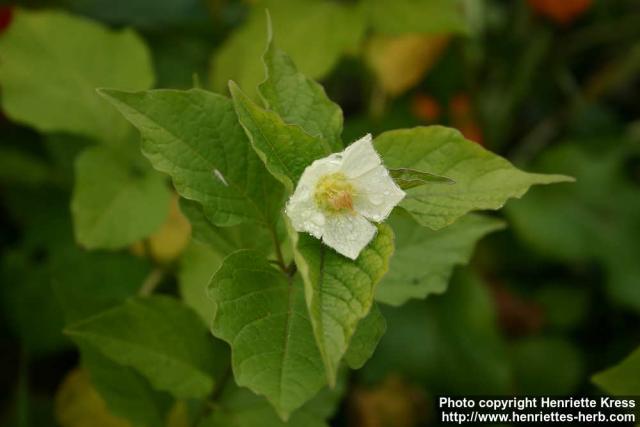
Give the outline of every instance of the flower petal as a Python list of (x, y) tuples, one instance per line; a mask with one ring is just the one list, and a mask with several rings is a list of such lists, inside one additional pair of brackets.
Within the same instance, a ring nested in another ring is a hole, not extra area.
[(291, 223), (295, 230), (301, 232), (306, 232), (317, 238), (321, 238), (323, 233), (326, 222), (324, 214), (317, 206), (313, 197), (309, 198), (308, 197), (294, 198), (292, 197), (289, 201), (286, 207), (286, 212), (291, 221)]
[(325, 244), (331, 247), (341, 254), (351, 259), (355, 260), (364, 247), (371, 241), (377, 232), (377, 228), (363, 217), (359, 215), (331, 215), (326, 217), (326, 222), (322, 239)]
[(308, 189), (313, 191), (319, 179), (326, 175), (334, 173), (340, 170), (341, 166), (341, 154), (334, 153), (324, 158), (316, 160), (306, 168), (296, 186), (296, 189), (294, 195), (302, 188)]
[(358, 213), (375, 222), (381, 222), (386, 219), (393, 209), (405, 196), (405, 192), (399, 188), (390, 176), (386, 168), (380, 165), (374, 169), (352, 180), (356, 189), (356, 193), (354, 199), (354, 208)]
[(372, 137), (370, 133), (353, 143), (344, 150), (342, 154), (342, 162), (341, 171), (349, 178), (356, 178), (370, 171), (381, 164), (381, 160), (378, 154), (375, 150), (372, 144)]
[(306, 168), (298, 183), (294, 192), (287, 203), (285, 211), (291, 220), (293, 226), (296, 231), (303, 231), (309, 233), (317, 238), (321, 238), (325, 224), (325, 215), (317, 205), (314, 197), (316, 184), (321, 177), (336, 172), (340, 166), (340, 161), (338, 155), (332, 155), (326, 158), (314, 161), (310, 166)]

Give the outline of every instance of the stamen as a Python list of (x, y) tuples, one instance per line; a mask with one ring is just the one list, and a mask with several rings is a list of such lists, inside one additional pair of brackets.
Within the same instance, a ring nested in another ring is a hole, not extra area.
[(316, 202), (320, 208), (330, 213), (344, 213), (353, 212), (353, 201), (354, 189), (345, 176), (341, 173), (335, 173), (323, 177), (317, 183), (315, 196)]

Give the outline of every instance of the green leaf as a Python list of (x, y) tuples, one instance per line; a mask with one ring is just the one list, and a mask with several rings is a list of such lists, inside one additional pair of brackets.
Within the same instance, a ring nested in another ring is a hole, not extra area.
[(68, 194), (51, 188), (30, 189), (17, 187), (7, 187), (2, 189), (3, 206), (9, 214), (0, 238), (6, 245), (14, 232), (4, 232), (13, 229), (8, 224), (18, 225), (20, 239), (16, 247), (5, 246), (0, 259), (0, 305), (6, 330), (19, 339), (22, 347), (33, 357), (39, 357), (49, 353), (64, 350), (70, 347), (70, 341), (63, 336), (64, 314), (52, 287), (52, 260), (60, 253), (74, 246), (68, 209)]
[[(149, 271), (149, 265), (144, 261), (125, 254), (87, 252), (74, 248), (54, 254), (51, 273), (55, 295), (64, 313), (66, 325), (70, 325), (97, 315), (102, 312), (118, 306), (131, 296), (136, 294)], [(90, 373), (91, 381), (113, 414), (130, 420), (136, 425), (142, 425), (150, 427), (160, 427), (164, 425), (164, 416), (171, 400), (168, 394), (154, 390), (146, 379), (132, 368), (118, 364), (102, 354), (96, 349), (80, 342), (80, 351), (82, 364)]]
[(286, 419), (289, 414), (315, 395), (326, 382), (321, 359), (313, 337), (313, 332), (308, 316), (301, 282), (287, 277), (270, 265), (264, 257), (255, 251), (241, 250), (227, 257), (211, 282), (209, 294), (215, 305), (215, 311), (212, 329), (214, 335), (228, 342), (232, 349), (232, 362), (235, 379), (238, 385), (248, 387), (255, 392), (265, 396), (273, 405), (282, 418)]
[(22, 347), (33, 355), (40, 355), (65, 349), (70, 344), (61, 333), (64, 323), (63, 314), (51, 287), (50, 268), (48, 264), (35, 261), (30, 252), (22, 249), (15, 249), (5, 252), (0, 260), (0, 300), (5, 326), (15, 336), (19, 339)]
[(178, 281), (180, 294), (184, 302), (198, 313), (206, 325), (210, 325), (213, 320), (214, 304), (207, 296), (207, 288), (214, 274), (222, 264), (224, 258), (221, 254), (205, 245), (193, 241), (187, 248), (180, 259), (180, 264), (178, 274)]
[(195, 202), (184, 199), (180, 199), (180, 209), (189, 221), (192, 227), (192, 236), (194, 240), (201, 244), (205, 245), (223, 257), (236, 250), (245, 248), (250, 249), (255, 249), (266, 255), (271, 253), (273, 249), (273, 244), (272, 237), (269, 230), (254, 224), (248, 223), (235, 226), (223, 227), (218, 227), (209, 222), (204, 214), (202, 206)]
[(82, 136), (67, 134), (56, 133), (46, 135), (43, 141), (47, 154), (54, 166), (57, 180), (65, 186), (65, 188), (71, 187), (74, 180), (74, 163), (77, 156), (87, 147), (94, 144), (92, 140)]
[(170, 395), (153, 389), (149, 382), (141, 375), (133, 369), (116, 363), (92, 347), (85, 345), (80, 345), (81, 363), (87, 369), (91, 378), (91, 382), (100, 395), (105, 401), (109, 409), (113, 414), (131, 421), (135, 426), (158, 427), (164, 427), (166, 414), (173, 400)]
[(536, 251), (545, 256), (570, 263), (598, 262), (606, 272), (606, 290), (613, 301), (640, 312), (640, 288), (637, 284), (637, 279), (640, 275), (640, 264), (637, 260), (637, 248), (640, 237), (640, 201), (637, 184), (626, 171), (637, 154), (637, 147), (625, 140), (615, 139), (605, 141), (599, 146), (607, 148), (591, 151), (585, 148), (587, 140), (562, 144), (545, 152), (535, 165), (540, 171), (561, 168), (578, 177), (576, 184), (570, 187), (554, 187), (537, 189), (526, 197), (509, 205), (506, 211), (516, 233)]
[[(150, 49), (152, 49), (157, 79), (156, 87), (162, 88), (187, 89), (200, 86), (199, 79), (207, 76), (211, 51), (211, 44), (212, 40), (208, 37), (203, 37), (203, 32), (198, 30), (192, 31), (169, 31), (164, 30), (156, 32), (152, 35), (148, 33)], [(211, 32), (215, 32), (212, 25), (211, 16), (207, 9), (201, 16), (205, 22), (203, 27)], [(189, 0), (199, 4), (204, 10), (209, 6), (199, 0)], [(182, 2), (184, 0), (175, 0)]]
[(68, 250), (56, 253), (52, 262), (52, 270), (51, 274), (54, 291), (64, 313), (66, 324), (71, 324), (91, 317), (96, 314), (121, 304), (128, 298), (136, 294), (150, 270), (148, 263), (140, 259), (124, 254), (98, 253), (89, 253), (73, 247)]
[(49, 188), (41, 188), (31, 189), (15, 187), (7, 187), (2, 190), (2, 197), (5, 202), (5, 206), (15, 224), (19, 224), (24, 231), (20, 246), (30, 251), (37, 251), (46, 248), (49, 254), (54, 253), (59, 248), (74, 245), (71, 221), (69, 213), (69, 196), (67, 192)]
[[(66, 374), (55, 393), (53, 412), (58, 426), (65, 427), (74, 427), (90, 425), (95, 426), (120, 427), (132, 427), (126, 420), (114, 415), (107, 408), (104, 401), (95, 389), (86, 370), (79, 368), (74, 368)], [(19, 425), (23, 427), (30, 425), (40, 425), (24, 417)]]
[(513, 368), (515, 390), (523, 395), (548, 395), (552, 394), (565, 395), (570, 395), (575, 392), (583, 380), (584, 370), (583, 356), (573, 343), (566, 339), (542, 336), (522, 339), (511, 343), (510, 350)]
[(271, 178), (249, 144), (236, 118), (231, 101), (225, 97), (202, 90), (193, 89), (188, 91), (168, 90), (156, 90), (136, 93), (111, 90), (100, 91), (130, 122), (140, 130), (142, 137), (142, 150), (156, 169), (170, 175), (179, 194), (183, 197), (201, 204), (207, 217), (214, 225), (227, 226), (247, 221), (254, 221), (264, 224), (274, 224), (281, 200), (281, 190), (277, 182)]
[(369, 313), (359, 324), (352, 338), (345, 356), (345, 360), (350, 368), (355, 369), (360, 369), (373, 354), (378, 343), (386, 331), (386, 322), (377, 305), (374, 304)]
[(95, 87), (108, 86), (134, 90), (141, 90), (151, 87), (154, 79), (150, 56), (142, 40), (132, 30), (112, 31), (96, 23), (60, 12), (34, 12), (18, 10), (15, 14), (12, 24), (0, 40), (0, 48), (3, 58), (0, 68), (0, 83), (2, 87), (2, 106), (7, 115), (16, 121), (32, 126), (42, 132), (52, 132), (56, 131), (82, 134), (100, 140), (119, 141), (123, 139), (129, 127), (95, 92)]
[(346, 352), (360, 320), (366, 317), (372, 307), (377, 284), (388, 269), (389, 261), (394, 249), (392, 229), (382, 223), (373, 241), (363, 250), (355, 261), (340, 255), (309, 235), (292, 233), (292, 238), (295, 250), (294, 254), (297, 266), (304, 280), (307, 303), (315, 336), (324, 364), (329, 384), (334, 385), (339, 364)]
[(40, 186), (46, 185), (51, 176), (51, 167), (43, 160), (25, 151), (10, 147), (0, 147), (0, 183), (11, 185)]
[(240, 249), (253, 249), (266, 256), (272, 255), (273, 245), (272, 237), (266, 229), (250, 223), (227, 227), (216, 227), (207, 220), (199, 204), (181, 198), (180, 205), (182, 211), (191, 223), (193, 241), (181, 257), (178, 278), (180, 292), (185, 303), (191, 307), (200, 315), (208, 326), (213, 321), (213, 302), (207, 296), (207, 289), (213, 275), (221, 265), (224, 258), (231, 253)]
[(273, 244), (272, 237), (266, 229), (249, 223), (236, 226), (224, 227), (216, 227), (207, 220), (199, 204), (181, 198), (180, 208), (191, 223), (193, 241), (181, 257), (178, 278), (180, 292), (185, 303), (191, 307), (200, 315), (208, 326), (213, 321), (213, 303), (207, 296), (207, 288), (213, 275), (221, 265), (224, 258), (231, 253), (240, 249), (254, 249), (268, 257), (273, 251)]
[(427, 185), (407, 190), (407, 197), (399, 204), (423, 225), (436, 230), (449, 225), (468, 212), (476, 210), (499, 209), (512, 197), (520, 198), (532, 185), (574, 181), (572, 178), (560, 175), (547, 175), (527, 173), (516, 168), (503, 158), (487, 151), (477, 144), (467, 140), (456, 130), (439, 126), (431, 126), (385, 132), (375, 139), (374, 144), (388, 168), (408, 168), (447, 177), (455, 181), (455, 185)]
[(464, 14), (462, 2), (457, 0), (395, 0), (391, 2), (384, 0), (370, 0), (365, 3), (368, 8), (368, 16), (371, 25), (375, 31), (383, 33), (395, 35), (409, 33), (425, 33), (429, 34), (468, 33), (468, 26)]
[(455, 223), (443, 229), (435, 231), (422, 227), (405, 214), (397, 213), (391, 216), (389, 223), (393, 228), (396, 238), (396, 251), (392, 259), (389, 272), (383, 279), (377, 290), (376, 297), (377, 301), (387, 304), (398, 306), (414, 298), (422, 299), (431, 294), (440, 294), (446, 290), (455, 266), (467, 264), (476, 242), (488, 233), (504, 228), (504, 223), (500, 220), (475, 214), (466, 215)]
[(405, 190), (408, 189), (431, 183), (436, 183), (455, 184), (455, 182), (449, 178), (415, 170), (406, 168), (389, 169), (390, 175), (399, 187)]
[(381, 381), (388, 375), (390, 365), (399, 373), (414, 382), (425, 384), (429, 393), (435, 395), (455, 394), (462, 390), (470, 394), (502, 395), (511, 392), (512, 381), (508, 356), (505, 343), (497, 324), (496, 311), (488, 288), (476, 278), (466, 274), (456, 274), (447, 293), (422, 301), (410, 301), (401, 308), (381, 306), (390, 332), (383, 336), (374, 355), (358, 374), (367, 382)]
[(338, 397), (342, 390), (324, 390), (319, 393), (316, 397), (291, 415), (287, 422), (280, 419), (270, 404), (263, 398), (235, 385), (235, 383), (225, 388), (223, 393), (219, 400), (220, 409), (213, 412), (199, 427), (260, 427), (264, 426), (275, 427), (328, 427), (329, 425), (326, 421), (333, 413), (339, 401)]
[(640, 348), (638, 348), (622, 361), (618, 364), (596, 374), (592, 378), (592, 382), (604, 390), (609, 394), (616, 395), (636, 395), (640, 394)]
[(196, 314), (173, 298), (161, 296), (153, 296), (148, 298), (133, 298), (121, 305), (74, 324), (67, 327), (65, 332), (77, 342), (94, 347), (107, 357), (119, 364), (134, 368), (145, 377), (155, 388), (169, 392), (178, 398), (200, 398), (205, 396), (212, 390), (217, 370), (216, 362), (220, 356), (206, 328)]
[(289, 191), (293, 191), (294, 187), (307, 166), (315, 160), (329, 155), (332, 151), (328, 142), (312, 136), (307, 133), (299, 126), (286, 124), (278, 114), (261, 108), (244, 94), (235, 83), (231, 82), (229, 86), (238, 118), (245, 130), (254, 148), (265, 164), (270, 173), (284, 184)]
[(76, 178), (71, 205), (74, 223), (74, 230), (78, 243), (89, 249), (103, 248), (114, 249), (123, 247), (148, 236), (160, 227), (168, 215), (170, 199), (170, 192), (162, 176), (150, 169), (144, 160), (120, 154), (103, 147), (90, 147), (82, 152), (76, 159), (75, 168)]
[(341, 108), (328, 98), (323, 87), (318, 83), (299, 72), (290, 57), (283, 51), (277, 48), (270, 36), (267, 50), (263, 58), (266, 68), (267, 78), (258, 88), (268, 108), (279, 114), (285, 123), (298, 125), (311, 135), (327, 141), (332, 151), (341, 151), (343, 147), (341, 140), (341, 136), (343, 124), (343, 116)]
[(265, 46), (262, 41), (267, 33), (265, 15), (265, 8), (269, 10), (278, 39), (279, 46), (290, 55), (297, 65), (300, 71), (311, 78), (317, 79), (326, 76), (335, 66), (343, 54), (357, 51), (365, 31), (365, 21), (362, 7), (319, 0), (270, 0), (253, 7), (245, 24), (231, 34), (212, 58), (211, 79), (214, 90), (222, 92), (226, 89), (228, 80), (235, 80), (252, 97), (257, 94), (257, 85), (264, 80), (264, 66), (259, 59), (265, 50)]
[(593, 303), (594, 289), (584, 286), (580, 282), (569, 284), (556, 280), (551, 280), (544, 283), (536, 288), (534, 295), (535, 301), (545, 315), (545, 325), (547, 329), (552, 328), (557, 330), (570, 332), (582, 326), (590, 314), (590, 310)]

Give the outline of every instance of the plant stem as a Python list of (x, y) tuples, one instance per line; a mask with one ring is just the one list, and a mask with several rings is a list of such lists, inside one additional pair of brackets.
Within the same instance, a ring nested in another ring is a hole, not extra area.
[(150, 272), (143, 282), (141, 287), (138, 293), (139, 296), (147, 296), (151, 295), (164, 278), (165, 272), (163, 269), (156, 267)]
[(207, 417), (215, 407), (215, 402), (219, 399), (227, 384), (232, 377), (232, 368), (230, 362), (220, 378), (216, 383), (214, 388), (207, 399), (203, 401), (203, 404), (201, 409), (195, 418), (193, 426), (197, 427), (203, 419)]
[(297, 271), (297, 266), (295, 263), (295, 261), (291, 261), (291, 263), (287, 266), (286, 270), (289, 277), (293, 277)]
[(369, 101), (369, 113), (370, 117), (377, 121), (383, 116), (386, 109), (387, 99), (386, 95), (383, 89), (379, 83), (375, 83), (371, 90), (371, 93)]
[(232, 377), (232, 368), (230, 362), (227, 367), (221, 376), (219, 381), (217, 385), (212, 392), (209, 400), (214, 402), (219, 399), (227, 383)]
[(288, 272), (286, 264), (281, 250), (280, 243), (276, 230), (274, 226), (269, 226), (269, 230), (272, 236), (276, 252), (277, 264), (284, 273)]

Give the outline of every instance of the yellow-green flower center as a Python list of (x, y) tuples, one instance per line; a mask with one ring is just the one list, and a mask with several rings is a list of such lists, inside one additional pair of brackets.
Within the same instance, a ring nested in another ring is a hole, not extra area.
[(342, 213), (353, 212), (353, 201), (354, 189), (352, 185), (348, 182), (347, 178), (343, 173), (337, 172), (323, 177), (319, 180), (316, 186), (315, 197), (315, 201), (320, 208), (329, 213)]

